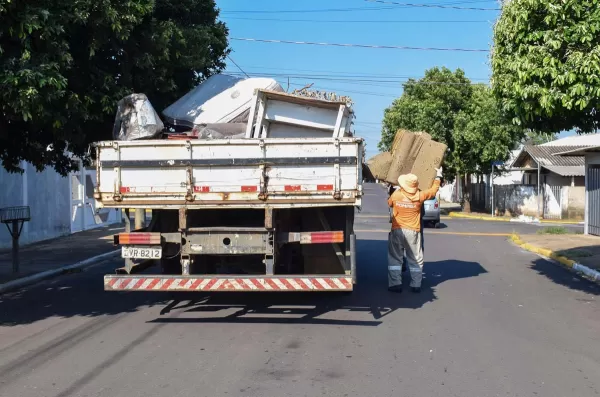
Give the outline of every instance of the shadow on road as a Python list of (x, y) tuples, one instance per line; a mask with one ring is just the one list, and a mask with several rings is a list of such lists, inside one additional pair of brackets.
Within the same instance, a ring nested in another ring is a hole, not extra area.
[(531, 268), (555, 283), (565, 286), (571, 289), (576, 290), (595, 295), (600, 295), (600, 286), (571, 271), (569, 271), (561, 266), (560, 264), (551, 262), (550, 260), (539, 258), (532, 262)]
[[(400, 295), (387, 292), (387, 240), (359, 240), (357, 247), (359, 255), (358, 283), (353, 294), (327, 293), (255, 293), (197, 294), (193, 297), (186, 293), (173, 295), (173, 301), (162, 310), (161, 315), (177, 310), (183, 315), (167, 318), (159, 317), (151, 322), (164, 323), (251, 323), (318, 324), (364, 326), (376, 326), (383, 322), (383, 318), (400, 309), (418, 309), (437, 299), (436, 287), (446, 281), (479, 276), (487, 272), (479, 263), (453, 260), (426, 262), (423, 289), (419, 295), (406, 291)], [(369, 316), (360, 316), (355, 313), (365, 313)], [(408, 282), (408, 274), (405, 274), (405, 282)]]
[(328, 324), (366, 326), (375, 326), (381, 323), (383, 318), (399, 309), (417, 309), (437, 299), (436, 287), (445, 281), (478, 276), (486, 271), (479, 263), (451, 260), (426, 263), (422, 294), (412, 294), (409, 290), (400, 295), (387, 292), (387, 240), (362, 240), (357, 243), (358, 261), (358, 283), (353, 294), (329, 293), (182, 293), (174, 295), (162, 293), (120, 293), (104, 291), (102, 275), (108, 270), (104, 267), (94, 268), (80, 274), (68, 275), (14, 293), (0, 296), (0, 326), (13, 326), (31, 323), (53, 317), (59, 318), (113, 316), (150, 307), (160, 307), (162, 315), (179, 310), (181, 317), (159, 316), (154, 322), (174, 323), (179, 322), (285, 323)]
[(82, 274), (62, 276), (55, 279), (51, 284), (45, 283), (35, 287), (8, 294), (0, 295), (0, 326), (14, 326), (28, 324), (54, 317), (59, 318), (86, 317), (114, 316), (129, 312), (134, 312), (142, 308), (159, 305), (164, 307), (169, 301), (169, 297), (162, 294), (138, 294), (108, 293), (103, 290), (103, 284), (102, 273), (96, 272), (92, 275), (87, 273)]

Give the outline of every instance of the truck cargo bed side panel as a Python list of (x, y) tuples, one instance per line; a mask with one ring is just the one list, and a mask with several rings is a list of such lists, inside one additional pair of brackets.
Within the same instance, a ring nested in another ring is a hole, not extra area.
[(107, 207), (123, 207), (142, 206), (146, 208), (163, 208), (167, 205), (194, 207), (259, 205), (295, 202), (299, 206), (327, 202), (331, 205), (360, 205), (361, 140), (353, 138), (331, 139), (306, 138), (302, 139), (228, 140), (198, 141), (163, 141), (103, 142), (98, 145), (98, 183), (96, 195), (100, 205)]

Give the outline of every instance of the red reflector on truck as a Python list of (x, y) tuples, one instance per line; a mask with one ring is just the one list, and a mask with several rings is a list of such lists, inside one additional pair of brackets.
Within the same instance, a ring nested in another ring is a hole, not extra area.
[(256, 186), (241, 186), (241, 192), (256, 192), (258, 191), (258, 187)]
[(301, 185), (286, 185), (285, 184), (284, 189), (286, 192), (290, 192), (301, 191)]
[(210, 191), (210, 187), (208, 186), (194, 186), (194, 192), (197, 193), (209, 193)]
[(120, 233), (118, 236), (118, 243), (122, 245), (161, 245), (161, 237), (160, 233), (138, 232), (133, 232), (131, 233)]
[(120, 187), (120, 193), (128, 193), (130, 192), (130, 188), (128, 187)]
[(334, 186), (332, 185), (317, 185), (317, 190), (320, 191), (332, 191), (334, 190)]

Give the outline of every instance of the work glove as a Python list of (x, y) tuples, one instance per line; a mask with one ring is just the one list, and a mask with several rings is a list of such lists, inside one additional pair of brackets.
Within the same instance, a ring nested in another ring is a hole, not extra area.
[(436, 169), (436, 177), (442, 179), (443, 177), (443, 168), (441, 167)]

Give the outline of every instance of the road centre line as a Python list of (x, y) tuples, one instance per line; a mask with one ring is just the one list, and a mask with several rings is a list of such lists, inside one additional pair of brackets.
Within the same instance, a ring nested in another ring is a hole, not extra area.
[[(475, 236), (498, 237), (508, 237), (512, 235), (512, 233), (486, 233), (480, 232), (482, 233), (474, 232), (454, 232), (432, 231), (426, 231), (426, 234), (445, 235), (468, 236)], [(355, 229), (355, 232), (360, 233), (388, 233), (391, 231), (388, 229)]]

